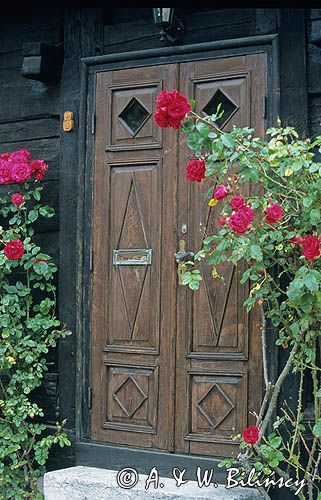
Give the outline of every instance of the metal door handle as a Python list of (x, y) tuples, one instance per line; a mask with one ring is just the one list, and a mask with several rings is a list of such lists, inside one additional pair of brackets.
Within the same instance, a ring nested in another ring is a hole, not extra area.
[(179, 248), (178, 252), (175, 253), (174, 256), (178, 265), (177, 268), (177, 272), (178, 276), (179, 284), (182, 284), (182, 279), (183, 275), (187, 269), (188, 264), (193, 266), (194, 256), (195, 254), (192, 252), (186, 252), (185, 247), (186, 249), (186, 243), (183, 239), (179, 241)]

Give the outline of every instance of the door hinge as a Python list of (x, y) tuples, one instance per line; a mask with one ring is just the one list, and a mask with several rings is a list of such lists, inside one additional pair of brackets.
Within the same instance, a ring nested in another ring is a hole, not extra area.
[(89, 262), (89, 270), (92, 271), (93, 271), (93, 250), (92, 245), (90, 245), (90, 249)]
[(266, 118), (267, 102), (267, 98), (266, 94), (263, 98), (263, 104), (262, 117), (265, 118)]
[(96, 116), (93, 112), (91, 122), (91, 132), (93, 136), (95, 133)]
[(88, 409), (91, 409), (92, 407), (92, 392), (93, 392), (91, 387), (89, 385), (88, 390)]

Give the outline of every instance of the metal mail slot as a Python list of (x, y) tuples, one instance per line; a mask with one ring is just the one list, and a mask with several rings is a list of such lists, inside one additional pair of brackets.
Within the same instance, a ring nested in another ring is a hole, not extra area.
[(150, 265), (152, 257), (152, 249), (130, 249), (126, 250), (122, 249), (113, 250), (113, 265)]

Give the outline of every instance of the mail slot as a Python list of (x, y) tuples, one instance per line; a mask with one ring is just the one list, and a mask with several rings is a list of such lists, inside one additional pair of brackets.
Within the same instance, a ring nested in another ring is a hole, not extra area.
[(150, 265), (152, 257), (152, 249), (129, 249), (127, 250), (123, 249), (113, 249), (113, 265)]

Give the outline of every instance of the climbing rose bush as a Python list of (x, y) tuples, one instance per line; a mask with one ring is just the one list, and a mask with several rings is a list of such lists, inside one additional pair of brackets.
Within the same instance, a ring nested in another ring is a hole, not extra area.
[(1, 224), (0, 229), (0, 500), (38, 499), (43, 498), (37, 487), (37, 479), (43, 471), (52, 444), (70, 445), (70, 441), (62, 430), (64, 423), (57, 423), (55, 431), (49, 431), (43, 422), (44, 413), (41, 407), (35, 403), (33, 391), (41, 385), (45, 373), (48, 369), (47, 355), (50, 348), (55, 346), (59, 338), (69, 334), (66, 328), (61, 326), (56, 316), (56, 290), (54, 279), (57, 268), (51, 257), (41, 249), (41, 239), (35, 232), (34, 225), (38, 219), (54, 217), (54, 211), (50, 206), (41, 203), (42, 187), (40, 183), (49, 165), (42, 160), (33, 160), (29, 151), (22, 149), (18, 151), (0, 154), (0, 182), (1, 186), (0, 209)]
[[(248, 127), (238, 128), (229, 124), (229, 130), (222, 130), (216, 125), (225, 112), (220, 105), (212, 116), (201, 116), (194, 111), (195, 101), (189, 100), (191, 110), (181, 106), (180, 130), (187, 134), (187, 144), (194, 156), (185, 168), (185, 177), (192, 182), (206, 182), (208, 194), (204, 200), (211, 208), (211, 218), (218, 222), (214, 233), (204, 233), (203, 245), (195, 256), (195, 263), (186, 264), (187, 269), (182, 279), (183, 284), (196, 291), (201, 286), (202, 278), (198, 263), (203, 261), (212, 268), (213, 279), (223, 279), (218, 270), (227, 265), (236, 266), (242, 261), (246, 264), (240, 283), (244, 285), (247, 295), (244, 305), (249, 313), (254, 306), (262, 311), (262, 340), (265, 393), (261, 408), (256, 409), (255, 424), (245, 429), (239, 429), (234, 438), (240, 445), (238, 460), (246, 473), (254, 467), (257, 476), (274, 474), (285, 481), (290, 477), (303, 480), (304, 487), (298, 497), (311, 500), (321, 499), (318, 484), (321, 479), (319, 469), (321, 461), (321, 387), (320, 379), (321, 311), (321, 164), (319, 160), (321, 151), (321, 137), (301, 139), (293, 126), (282, 127), (280, 122), (267, 130), (265, 139), (256, 137), (253, 129)], [(275, 344), (288, 353), (287, 361), (276, 379), (272, 380), (266, 360), (266, 321), (275, 328)], [(297, 373), (299, 384), (295, 412), (284, 400), (281, 408), (277, 407), (278, 397), (285, 381), (290, 372)], [(176, 99), (177, 91), (161, 93), (157, 101), (158, 112), (168, 116), (169, 102)], [(314, 407), (314, 412), (307, 422), (304, 418), (303, 386), (307, 388), (305, 395)], [(154, 120), (162, 126), (178, 128), (178, 122), (171, 123), (167, 117), (161, 125), (158, 114)], [(222, 465), (231, 466), (235, 458), (224, 460)], [(297, 489), (291, 485), (293, 493)]]

